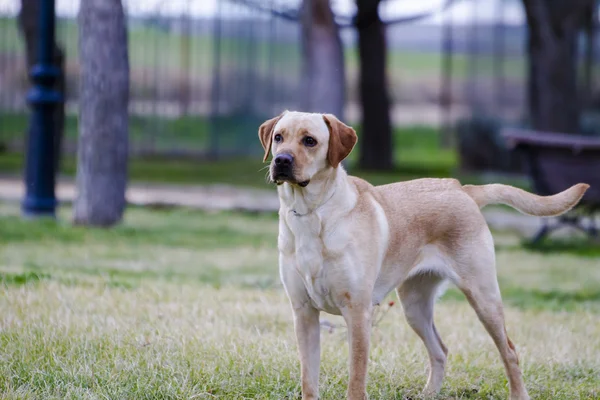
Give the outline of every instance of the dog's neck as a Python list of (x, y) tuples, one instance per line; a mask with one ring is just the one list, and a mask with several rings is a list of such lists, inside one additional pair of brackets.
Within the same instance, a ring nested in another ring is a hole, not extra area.
[[(348, 175), (341, 165), (339, 166), (319, 173), (312, 178), (308, 186), (302, 187), (285, 182), (277, 188), (281, 204), (287, 211), (298, 217), (306, 216), (313, 213), (325, 205), (336, 196), (343, 196), (349, 192), (346, 189), (349, 184), (347, 179)], [(336, 204), (342, 204), (356, 201), (355, 196), (349, 196), (352, 198), (346, 198), (336, 201)]]

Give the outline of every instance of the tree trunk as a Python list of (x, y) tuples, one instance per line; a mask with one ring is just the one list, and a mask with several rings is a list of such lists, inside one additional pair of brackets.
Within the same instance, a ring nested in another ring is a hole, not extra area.
[(82, 0), (78, 17), (79, 33), (79, 54), (81, 66), (79, 129), (80, 133), (78, 151), (77, 182), (78, 195), (75, 203), (74, 220), (76, 224), (100, 226), (110, 226), (120, 221), (126, 204), (125, 195), (127, 179), (129, 70), (126, 21), (122, 5), (120, 0)]
[[(56, 106), (54, 117), (55, 128), (54, 147), (55, 161), (54, 170), (55, 178), (58, 174), (60, 169), (61, 151), (64, 134), (66, 89), (65, 78), (65, 57), (64, 50), (55, 42), (53, 58), (53, 64), (58, 70), (59, 75), (55, 81), (54, 89), (60, 93), (63, 97), (63, 101)], [(38, 33), (39, 15), (39, 0), (21, 0), (21, 9), (18, 18), (18, 23), (20, 30), (25, 42), (27, 72), (30, 73), (33, 67), (37, 62)]]
[(579, 133), (580, 102), (577, 89), (577, 40), (586, 20), (586, 11), (590, 9), (593, 0), (556, 0), (552, 1), (536, 0), (523, 0), (527, 16), (529, 32), (528, 40), (529, 62), (528, 103), (532, 127), (537, 130), (568, 133)]
[(393, 167), (393, 157), (392, 134), (390, 114), (390, 102), (387, 91), (386, 72), (386, 52), (385, 27), (378, 14), (378, 7), (380, 0), (357, 0), (357, 7), (356, 26), (358, 30), (358, 38), (360, 65), (360, 94), (362, 110), (362, 131), (359, 163), (360, 167), (365, 169), (388, 170)]
[(590, 9), (586, 12), (587, 16), (584, 24), (585, 38), (586, 36), (583, 71), (583, 79), (581, 83), (582, 91), (582, 99), (581, 103), (584, 108), (588, 109), (592, 107), (593, 103), (592, 99), (594, 90), (594, 73), (595, 47), (596, 23), (598, 16), (596, 9), (596, 4), (591, 4)]
[(343, 120), (345, 96), (345, 77), (343, 47), (338, 28), (328, 0), (304, 0), (301, 13), (303, 62), (302, 71), (302, 110), (309, 112), (330, 113), (336, 115), (339, 119)]

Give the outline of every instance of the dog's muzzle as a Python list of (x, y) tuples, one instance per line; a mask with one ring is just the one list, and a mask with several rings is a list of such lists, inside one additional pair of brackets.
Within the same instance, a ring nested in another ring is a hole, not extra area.
[(302, 187), (306, 187), (309, 183), (309, 180), (298, 182), (295, 177), (293, 172), (294, 164), (294, 158), (291, 154), (287, 153), (280, 153), (274, 158), (272, 170), (272, 179), (275, 183), (280, 184), (284, 182), (288, 182), (293, 184), (297, 184)]

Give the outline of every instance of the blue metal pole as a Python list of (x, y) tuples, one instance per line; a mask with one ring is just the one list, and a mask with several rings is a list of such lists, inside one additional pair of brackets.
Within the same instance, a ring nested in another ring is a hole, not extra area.
[(23, 216), (30, 217), (49, 216), (54, 218), (57, 204), (55, 193), (54, 157), (56, 157), (54, 147), (55, 125), (53, 119), (54, 111), (61, 100), (61, 95), (53, 89), (53, 85), (59, 74), (58, 69), (52, 64), (55, 41), (55, 0), (40, 0), (38, 34), (37, 63), (29, 73), (34, 85), (28, 94), (27, 99), (32, 109), (30, 121), (26, 160), (25, 182), (26, 194), (22, 204)]

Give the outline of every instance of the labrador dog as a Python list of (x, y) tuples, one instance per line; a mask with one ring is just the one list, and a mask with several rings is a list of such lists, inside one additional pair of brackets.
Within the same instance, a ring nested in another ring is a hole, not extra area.
[(347, 157), (357, 142), (356, 132), (331, 114), (286, 112), (263, 123), (259, 129), (259, 137), (265, 152), (264, 161), (272, 154), (269, 177), (276, 184), (280, 201), (278, 246), (280, 276), (293, 309), (295, 331), (300, 354), (302, 399), (317, 399), (320, 362), (320, 332), (319, 315), (321, 311), (343, 316), (347, 325), (350, 354), (347, 399), (367, 399), (366, 384), (372, 312), (388, 293), (395, 289), (402, 305), (408, 323), (425, 344), (429, 357), (429, 376), (423, 393), (427, 396), (438, 394), (442, 385), (447, 355), (447, 350), (434, 324), (433, 313), (434, 304), (442, 283), (449, 280), (463, 292), (497, 347), (508, 377), (511, 399), (528, 399), (515, 347), (507, 335), (500, 292), (496, 276), (493, 238), (480, 209), (489, 204), (506, 204), (524, 213), (536, 216), (553, 216), (562, 214), (577, 204), (589, 186), (581, 183), (553, 196), (541, 197), (508, 185), (494, 184), (478, 186), (462, 185), (455, 179), (420, 179), (375, 187), (361, 179), (348, 175), (340, 162)]

